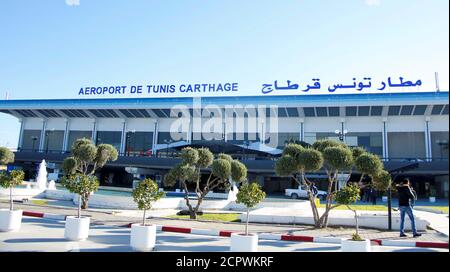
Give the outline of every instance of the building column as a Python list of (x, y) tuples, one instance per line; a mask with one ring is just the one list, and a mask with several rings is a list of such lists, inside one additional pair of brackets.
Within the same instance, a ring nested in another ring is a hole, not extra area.
[(265, 146), (265, 140), (266, 142), (265, 136), (266, 132), (265, 134), (266, 130), (265, 123), (263, 120), (260, 124), (261, 128), (260, 133), (260, 144), (264, 144)]
[(383, 157), (383, 161), (388, 161), (389, 156), (388, 149), (388, 140), (387, 123), (387, 118), (383, 118), (383, 124), (382, 139)]
[(188, 132), (186, 133), (188, 133), (187, 137), (187, 141), (190, 145), (192, 142), (192, 126), (193, 120), (192, 122), (192, 117), (191, 115), (189, 122)]
[(66, 152), (68, 148), (69, 130), (69, 120), (67, 119), (65, 119), (65, 128), (63, 140), (63, 146), (62, 151), (65, 153)]
[(300, 132), (299, 137), (300, 141), (304, 142), (304, 119), (301, 119), (300, 122)]
[(46, 133), (45, 133), (47, 125), (47, 120), (45, 119), (43, 119), (42, 129), (41, 131), (39, 147), (39, 152), (43, 152), (45, 143), (45, 137)]
[(152, 151), (152, 155), (155, 156), (156, 156), (157, 149), (156, 147), (158, 140), (158, 134), (159, 130), (158, 126), (158, 122), (159, 121), (155, 120), (154, 125), (153, 140)]
[(431, 120), (431, 119), (428, 115), (425, 119), (425, 145), (426, 157), (426, 161), (432, 161), (433, 154), (432, 153), (431, 132), (430, 134), (429, 124)]
[(227, 141), (227, 137), (226, 122), (227, 121), (225, 108), (224, 107), (222, 111), (221, 109), (222, 117), (222, 138), (225, 143)]
[(20, 118), (22, 119), (19, 119), (20, 125), (20, 129), (18, 142), (17, 149), (19, 152), (22, 148), (23, 142), (24, 123), (24, 119)]
[(97, 144), (97, 121), (95, 118), (93, 121), (93, 127), (92, 132), (91, 139), (94, 144)]
[(346, 143), (346, 133), (344, 133), (345, 127), (345, 120), (346, 122), (345, 118), (341, 118), (340, 123), (341, 121), (341, 127), (340, 129), (342, 134), (343, 142)]
[(126, 120), (123, 120), (122, 123), (122, 128), (121, 139), (120, 150), (120, 154), (125, 155), (126, 143), (126, 129), (127, 125)]

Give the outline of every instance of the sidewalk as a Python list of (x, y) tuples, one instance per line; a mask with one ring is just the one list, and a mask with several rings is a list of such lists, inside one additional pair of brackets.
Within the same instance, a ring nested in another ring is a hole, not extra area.
[[(326, 236), (343, 237), (350, 237), (355, 228), (341, 228), (315, 229), (311, 226), (303, 225), (260, 224), (251, 223), (250, 228), (252, 232), (280, 234), (287, 234), (320, 237)], [(187, 220), (156, 217), (149, 218), (149, 222), (163, 226), (171, 226), (198, 229), (212, 229), (225, 231), (240, 232), (244, 231), (244, 223), (236, 223), (220, 222)], [(110, 210), (90, 210), (82, 211), (82, 215), (91, 216), (92, 223), (96, 225), (115, 226), (125, 226), (133, 222), (139, 222), (141, 219), (135, 216), (117, 216)], [(76, 207), (71, 207), (67, 206), (61, 207), (36, 205), (30, 204), (15, 204), (16, 209), (21, 209), (28, 211), (61, 215), (72, 215), (76, 214)], [(382, 231), (374, 229), (361, 229), (361, 237), (369, 239), (399, 239), (397, 231)], [(400, 240), (423, 241), (439, 241), (448, 242), (448, 237), (434, 230), (425, 230), (422, 237), (416, 238), (408, 237)], [(8, 203), (0, 202), (0, 208), (7, 207)], [(156, 216), (151, 211), (148, 216)]]
[[(125, 252), (131, 252), (135, 251), (130, 247), (130, 229), (121, 228), (114, 226), (91, 225), (89, 237), (86, 241), (69, 241), (64, 238), (64, 222), (42, 218), (24, 217), (22, 226), (20, 232), (4, 232), (0, 233), (0, 251), (15, 252)], [(160, 252), (170, 251), (183, 252), (229, 252), (230, 246), (230, 238), (198, 234), (179, 233), (164, 231), (158, 231), (156, 241), (155, 251)], [(341, 246), (335, 243), (326, 243), (286, 241), (277, 241), (260, 237), (258, 252), (328, 252), (332, 251), (337, 252), (341, 252)], [(416, 247), (407, 245), (399, 246), (379, 246), (372, 243), (372, 252), (448, 252), (448, 248), (430, 248)]]

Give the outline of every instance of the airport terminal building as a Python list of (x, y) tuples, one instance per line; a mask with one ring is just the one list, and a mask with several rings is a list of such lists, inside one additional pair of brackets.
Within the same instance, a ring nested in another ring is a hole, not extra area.
[[(449, 118), (449, 92), (404, 92), (399, 93), (374, 93), (303, 95), (292, 96), (231, 96), (192, 98), (117, 98), (30, 100), (0, 100), (0, 112), (17, 117), (20, 121), (20, 134), (16, 157), (15, 166), (26, 170), (27, 178), (33, 179), (38, 164), (44, 158), (56, 173), (63, 159), (70, 154), (70, 147), (76, 139), (84, 137), (92, 139), (96, 144), (107, 143), (116, 147), (120, 154), (119, 159), (109, 164), (98, 173), (102, 185), (109, 186), (132, 187), (133, 180), (149, 176), (161, 182), (165, 173), (178, 161), (177, 154), (184, 146), (206, 146), (216, 153), (223, 152), (231, 154), (245, 163), (249, 170), (249, 178), (259, 181), (266, 192), (275, 194), (297, 185), (292, 180), (275, 176), (273, 164), (288, 141), (299, 141), (310, 144), (319, 139), (332, 138), (341, 140), (351, 146), (361, 146), (383, 158), (386, 169), (391, 170), (413, 163), (418, 163), (417, 167), (398, 175), (409, 176), (421, 197), (432, 195), (448, 198), (449, 184), (448, 162)], [(314, 175), (319, 181), (323, 174), (319, 172)]]

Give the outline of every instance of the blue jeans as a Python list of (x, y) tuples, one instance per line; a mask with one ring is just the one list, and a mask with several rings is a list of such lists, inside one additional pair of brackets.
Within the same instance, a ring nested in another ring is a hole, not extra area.
[(410, 206), (401, 206), (399, 207), (401, 220), (400, 227), (400, 233), (401, 235), (404, 234), (404, 230), (405, 216), (407, 214), (411, 222), (411, 226), (413, 233), (413, 234), (417, 234), (417, 230), (415, 225), (415, 221), (414, 217), (413, 210)]

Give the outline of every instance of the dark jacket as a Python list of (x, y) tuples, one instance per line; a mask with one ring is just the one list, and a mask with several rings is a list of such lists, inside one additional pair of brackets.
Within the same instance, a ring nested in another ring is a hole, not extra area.
[(398, 186), (397, 188), (398, 192), (399, 206), (410, 206), (410, 200), (414, 200), (415, 198), (415, 197), (409, 186)]

